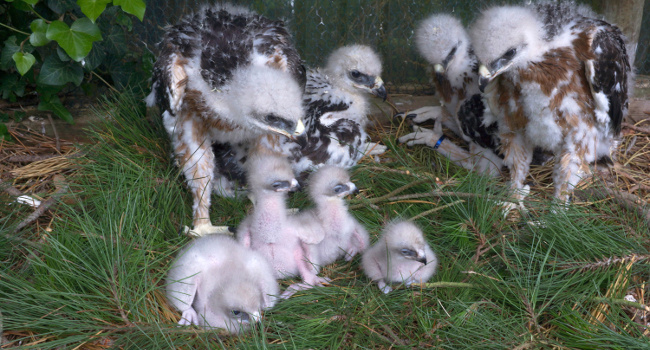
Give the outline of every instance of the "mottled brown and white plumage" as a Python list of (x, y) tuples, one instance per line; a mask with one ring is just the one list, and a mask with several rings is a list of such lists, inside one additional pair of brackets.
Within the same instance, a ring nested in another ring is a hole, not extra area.
[[(305, 133), (292, 139), (285, 138), (278, 143), (266, 146), (277, 152), (286, 155), (292, 163), (294, 171), (299, 175), (319, 168), (324, 165), (333, 165), (349, 168), (355, 165), (365, 154), (379, 154), (385, 151), (386, 147), (370, 141), (366, 131), (370, 106), (369, 99), (371, 95), (385, 99), (387, 93), (381, 76), (382, 66), (380, 58), (371, 47), (363, 45), (349, 45), (338, 48), (331, 53), (324, 67), (308, 70), (303, 100), (306, 113), (305, 120)], [(246, 143), (213, 144), (217, 163), (224, 166), (218, 166), (225, 176), (242, 184), (246, 181), (243, 164), (248, 156), (250, 145)]]
[(397, 221), (387, 225), (378, 241), (363, 253), (362, 260), (362, 267), (364, 272), (372, 281), (376, 281), (380, 289), (385, 293), (392, 291), (390, 283), (403, 283), (407, 286), (414, 283), (425, 283), (436, 273), (438, 262), (437, 256), (427, 243), (420, 228), (410, 221)]
[(244, 330), (252, 323), (260, 320), (262, 311), (273, 306), (277, 299), (279, 288), (270, 266), (263, 256), (237, 243), (233, 238), (220, 235), (213, 235), (199, 238), (191, 242), (189, 246), (180, 251), (168, 273), (166, 290), (168, 301), (182, 313), (180, 325), (197, 325), (206, 328), (224, 328), (234, 333)]
[(231, 190), (226, 179), (215, 178), (214, 154), (211, 147), (214, 142), (248, 142), (256, 146), (263, 144), (259, 140), (273, 144), (278, 142), (279, 138), (301, 133), (303, 129), (302, 89), (305, 79), (303, 66), (299, 56), (292, 44), (290, 35), (282, 22), (269, 20), (244, 8), (226, 4), (205, 7), (180, 21), (177, 25), (168, 28), (160, 45), (160, 53), (153, 72), (152, 91), (146, 100), (149, 106), (158, 105), (162, 113), (164, 125), (172, 141), (174, 153), (182, 168), (193, 197), (193, 233), (199, 235), (214, 232), (209, 216), (210, 196), (215, 182), (227, 191)]
[[(556, 160), (553, 178), (556, 198), (566, 204), (574, 186), (591, 171), (588, 164), (604, 157), (612, 157), (622, 120), (627, 113), (628, 103), (628, 87), (631, 71), (623, 35), (617, 27), (604, 21), (590, 16), (590, 11), (570, 1), (559, 2), (541, 1), (528, 7), (516, 6), (495, 7), (482, 12), (469, 31), (477, 55), (482, 64), (479, 69), (481, 88), (498, 125), (504, 162), (510, 169), (512, 185), (515, 190), (523, 189), (534, 147), (539, 147), (554, 153)], [(520, 192), (517, 199), (523, 200)]]
[[(433, 129), (414, 127), (414, 132), (399, 139), (409, 145), (424, 144), (436, 149), (455, 163), (466, 168), (495, 176), (500, 174), (502, 160), (498, 154), (499, 139), (496, 130), (496, 122), (488, 125), (483, 123), (486, 114), (491, 113), (484, 104), (478, 86), (478, 60), (475, 55), (468, 35), (460, 20), (449, 14), (433, 14), (419, 23), (415, 33), (415, 41), (418, 51), (433, 67), (433, 81), (436, 93), (435, 97), (439, 100), (441, 106), (424, 107), (410, 112), (405, 116), (417, 124), (433, 119), (436, 124)], [(442, 129), (440, 123), (451, 130), (466, 141), (469, 146), (469, 152), (443, 137)]]

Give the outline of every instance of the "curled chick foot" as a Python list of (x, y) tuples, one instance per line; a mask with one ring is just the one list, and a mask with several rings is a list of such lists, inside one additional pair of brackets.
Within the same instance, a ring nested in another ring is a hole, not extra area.
[(411, 146), (421, 144), (434, 148), (438, 148), (436, 146), (443, 136), (443, 133), (436, 130), (421, 128), (417, 126), (413, 128), (414, 132), (401, 137), (397, 140), (401, 143), (405, 143), (407, 146)]
[(199, 325), (199, 317), (194, 309), (190, 307), (190, 308), (182, 312), (182, 314), (181, 318), (178, 323), (179, 325), (184, 326), (195, 325)]
[(394, 118), (412, 120), (413, 123), (417, 125), (431, 120), (435, 121), (443, 119), (443, 114), (442, 107), (438, 106), (427, 106), (412, 111), (408, 111), (405, 113), (399, 113), (394, 116)]

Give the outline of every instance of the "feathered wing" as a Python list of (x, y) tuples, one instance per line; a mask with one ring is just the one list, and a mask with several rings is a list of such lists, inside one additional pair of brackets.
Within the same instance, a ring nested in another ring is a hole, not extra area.
[(600, 122), (608, 120), (610, 128), (614, 136), (620, 135), (621, 124), (628, 110), (628, 95), (629, 83), (632, 73), (623, 35), (619, 28), (606, 22), (599, 20), (587, 19), (580, 25), (592, 27), (584, 32), (591, 35), (591, 44), (588, 52), (590, 57), (584, 57), (587, 79), (594, 97), (596, 118)]
[(485, 113), (489, 113), (480, 93), (476, 94), (463, 101), (458, 110), (457, 116), (462, 129), (462, 132), (474, 142), (483, 148), (492, 150), (495, 154), (499, 154), (497, 150), (499, 146), (498, 126), (496, 122), (491, 122), (488, 126), (484, 125), (484, 119)]

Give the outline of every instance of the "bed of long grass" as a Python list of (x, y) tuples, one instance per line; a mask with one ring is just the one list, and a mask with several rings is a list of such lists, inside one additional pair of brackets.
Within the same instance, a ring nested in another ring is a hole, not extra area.
[[(332, 285), (301, 292), (265, 313), (263, 322), (241, 336), (175, 325), (180, 315), (169, 307), (164, 296), (164, 276), (176, 251), (190, 240), (179, 234), (183, 225), (191, 224), (191, 200), (170, 157), (168, 141), (157, 118), (146, 118), (143, 103), (127, 93), (98, 110), (106, 121), (90, 132), (93, 143), (83, 146), (88, 155), (79, 161), (78, 171), (68, 177), (70, 192), (56, 208), (48, 230), (35, 226), (15, 236), (12, 229), (30, 210), (14, 205), (0, 209), (0, 301), (6, 346), (44, 349), (161, 348), (204, 348), (208, 347), (325, 349), (356, 348), (536, 349), (541, 348), (618, 349), (650, 349), (649, 313), (650, 230), (641, 218), (610, 201), (595, 201), (561, 210), (542, 197), (531, 196), (529, 216), (504, 218), (495, 202), (505, 198), (503, 182), (474, 175), (448, 164), (427, 148), (408, 149), (396, 143), (396, 135), (405, 132), (403, 126), (388, 126), (382, 141), (391, 148), (379, 164), (366, 160), (352, 171), (353, 180), (362, 191), (350, 201), (354, 215), (367, 227), (374, 242), (383, 225), (396, 218), (415, 218), (439, 257), (440, 267), (430, 284), (413, 288), (399, 288), (386, 296), (361, 273), (359, 259), (327, 266), (322, 273), (332, 279)], [(212, 209), (213, 222), (236, 226), (251, 206), (246, 199), (215, 199)], [(302, 192), (289, 199), (293, 208), (310, 205)]]

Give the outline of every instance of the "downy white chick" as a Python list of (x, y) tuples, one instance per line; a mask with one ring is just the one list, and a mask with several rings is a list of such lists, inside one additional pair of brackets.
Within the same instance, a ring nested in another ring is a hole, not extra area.
[(243, 330), (261, 318), (261, 311), (272, 307), (275, 303), (279, 292), (279, 288), (270, 266), (264, 257), (260, 254), (244, 247), (230, 237), (221, 235), (212, 235), (196, 239), (187, 247), (181, 251), (172, 265), (167, 278), (167, 299), (177, 309), (183, 313), (179, 325), (197, 325), (206, 328), (224, 328), (233, 333)]
[(317, 207), (300, 214), (305, 215), (312, 215), (324, 229), (324, 237), (319, 243), (310, 245), (311, 261), (318, 268), (331, 263), (343, 257), (348, 261), (356, 255), (369, 247), (369, 236), (366, 230), (348, 211), (347, 203), (344, 199), (348, 194), (357, 193), (359, 189), (351, 182), (349, 174), (345, 169), (335, 166), (324, 166), (312, 174), (309, 179), (309, 195)]
[(435, 274), (438, 263), (436, 255), (425, 241), (422, 231), (414, 223), (407, 221), (399, 221), (390, 224), (385, 228), (382, 236), (375, 244), (365, 251), (362, 257), (362, 267), (367, 276), (378, 283), (379, 288), (385, 293), (392, 291), (390, 283), (403, 283), (408, 286), (414, 283), (423, 283), (427, 281)]
[(309, 235), (323, 235), (320, 231), (303, 230), (295, 221), (289, 219), (286, 206), (287, 192), (296, 189), (298, 185), (288, 159), (281, 156), (270, 154), (255, 154), (247, 163), (247, 171), (249, 188), (255, 203), (253, 210), (246, 219), (242, 222), (237, 230), (238, 239), (243, 245), (261, 253), (270, 263), (274, 271), (275, 277), (280, 279), (300, 275), (303, 281), (310, 285), (322, 284), (325, 280), (316, 276), (309, 264), (309, 251), (306, 246), (307, 242), (318, 241), (319, 237), (314, 238)]

